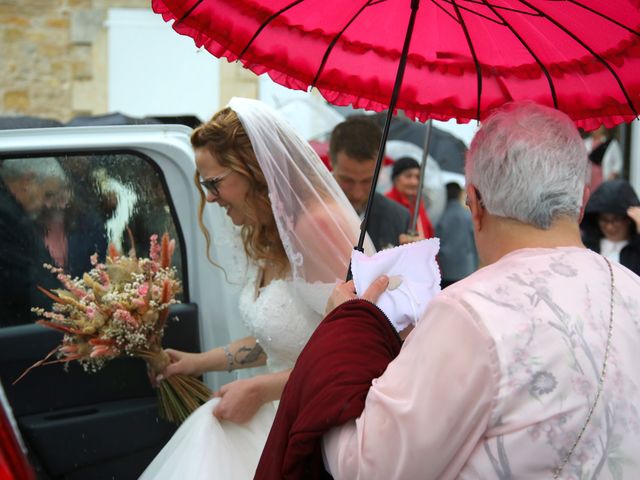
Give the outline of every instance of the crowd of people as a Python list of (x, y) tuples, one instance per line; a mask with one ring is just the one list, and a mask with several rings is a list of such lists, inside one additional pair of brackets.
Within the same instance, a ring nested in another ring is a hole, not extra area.
[[(345, 343), (323, 338), (327, 356), (353, 369), (354, 376), (339, 386), (363, 401), (350, 418), (326, 416), (314, 435), (307, 438), (309, 451), (294, 458), (313, 479), (329, 473), (335, 478), (524, 478), (596, 476), (608, 469), (612, 478), (633, 478), (638, 473), (634, 456), (640, 449), (640, 418), (635, 407), (640, 391), (636, 375), (640, 282), (640, 199), (616, 170), (591, 192), (593, 161), (572, 121), (558, 111), (528, 103), (506, 105), (484, 121), (468, 152), (465, 181), (447, 182), (447, 208), (433, 226), (420, 191), (420, 164), (413, 158), (398, 158), (392, 169), (393, 188), (385, 195), (374, 193), (365, 251), (369, 253), (437, 236), (440, 240), (439, 264), (443, 288), (400, 348), (382, 362), (373, 378), (364, 341), (351, 343), (349, 356), (336, 347)], [(307, 414), (299, 407), (306, 394), (305, 378), (324, 378), (323, 363), (309, 358), (327, 310), (377, 323), (372, 305), (390, 281), (381, 276), (359, 300), (351, 282), (338, 282), (347, 272), (369, 193), (382, 133), (378, 126), (366, 117), (351, 117), (335, 127), (330, 138), (331, 173), (304, 139), (275, 112), (259, 101), (237, 98), (192, 133), (198, 187), (204, 202), (217, 204), (240, 230), (237, 243), (249, 262), (238, 308), (250, 335), (202, 353), (167, 350), (172, 362), (160, 376), (236, 370), (266, 364), (268, 373), (226, 384), (185, 422), (140, 478), (232, 478), (280, 478), (274, 471), (291, 458), (270, 456), (287, 437), (271, 425), (283, 415), (296, 419)], [(2, 242), (21, 245), (18, 255), (0, 258), (3, 278), (13, 285), (0, 299), (14, 319), (25, 314), (25, 306), (34, 306), (34, 286), (43, 284), (38, 272), (43, 259), (58, 266), (68, 261), (71, 244), (63, 240), (68, 176), (55, 158), (44, 158), (37, 162), (3, 161), (0, 170), (0, 214)]]

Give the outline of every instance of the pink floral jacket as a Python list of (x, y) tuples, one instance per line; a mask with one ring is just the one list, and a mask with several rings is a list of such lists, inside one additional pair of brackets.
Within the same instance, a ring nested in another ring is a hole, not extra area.
[[(573, 446), (587, 418), (598, 388), (609, 329), (611, 294), (610, 272), (603, 257), (582, 248), (518, 249), (447, 289), (435, 298), (393, 362), (371, 386), (362, 416), (329, 432), (324, 438), (324, 463), (336, 479), (551, 479)], [(640, 277), (614, 263), (614, 319), (609, 357), (601, 396), (581, 439), (558, 478), (573, 479), (639, 479), (640, 471)]]

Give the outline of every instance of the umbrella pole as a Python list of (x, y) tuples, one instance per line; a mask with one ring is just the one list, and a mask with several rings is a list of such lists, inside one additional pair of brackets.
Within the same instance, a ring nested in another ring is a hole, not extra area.
[[(413, 30), (420, 0), (411, 0), (411, 13), (409, 21), (402, 51), (389, 106), (376, 162), (376, 165), (363, 220), (361, 224), (361, 230), (356, 250), (363, 252), (363, 246), (375, 191), (379, 174), (383, 161), (386, 143), (388, 136), (391, 121), (402, 83), (404, 73)], [(351, 271), (349, 270), (348, 278), (350, 278)]]
[(419, 209), (423, 194), (422, 193), (426, 169), (431, 138), (432, 124), (432, 120), (430, 119), (426, 122), (425, 138), (420, 169), (419, 183), (416, 198), (412, 220), (408, 234), (415, 237), (418, 233), (417, 228), (417, 224), (419, 213)]

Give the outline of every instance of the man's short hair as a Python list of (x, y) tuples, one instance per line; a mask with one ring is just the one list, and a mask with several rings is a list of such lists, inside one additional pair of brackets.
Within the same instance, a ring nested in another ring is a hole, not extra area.
[(366, 116), (352, 116), (335, 127), (331, 133), (329, 149), (329, 155), (333, 166), (336, 164), (338, 153), (343, 152), (348, 156), (359, 161), (368, 161), (377, 157), (379, 151), (382, 135), (382, 131), (378, 125), (372, 120)]
[(462, 189), (459, 184), (454, 182), (451, 182), (446, 184), (446, 186), (447, 200), (451, 200), (460, 198), (461, 193)]

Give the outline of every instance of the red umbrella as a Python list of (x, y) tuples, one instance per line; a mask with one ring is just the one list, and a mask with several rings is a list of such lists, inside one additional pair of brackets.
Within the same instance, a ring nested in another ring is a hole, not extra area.
[(258, 74), (266, 73), (277, 82), (291, 88), (306, 90), (313, 85), (331, 103), (376, 110), (390, 109), (383, 135), (384, 145), (394, 108), (403, 108), (408, 116), (419, 120), (456, 118), (459, 122), (485, 118), (492, 109), (508, 101), (527, 99), (562, 110), (587, 130), (634, 120), (640, 107), (640, 0), (338, 0), (152, 0), (154, 10), (167, 21), (174, 20), (173, 29), (189, 36), (216, 56), (239, 62)]

